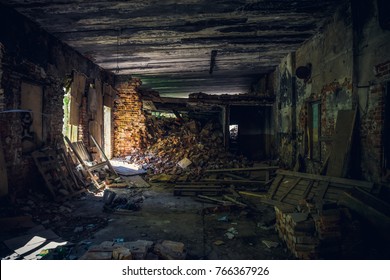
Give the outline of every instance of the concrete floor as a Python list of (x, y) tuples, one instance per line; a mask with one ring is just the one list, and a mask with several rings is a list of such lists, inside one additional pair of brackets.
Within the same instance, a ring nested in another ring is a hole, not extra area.
[[(77, 215), (84, 216), (94, 216), (105, 217), (108, 221), (107, 226), (95, 232), (89, 240), (94, 244), (99, 244), (104, 241), (109, 241), (120, 238), (126, 241), (147, 240), (155, 242), (159, 240), (170, 240), (184, 243), (187, 251), (187, 259), (287, 259), (292, 257), (281, 245), (270, 250), (261, 240), (279, 241), (278, 237), (272, 226), (267, 228), (266, 223), (272, 222), (274, 216), (272, 207), (264, 206), (258, 214), (244, 209), (220, 207), (214, 204), (209, 204), (196, 201), (193, 197), (185, 196), (173, 196), (172, 188), (160, 186), (152, 186), (151, 188), (139, 190), (139, 194), (135, 195), (135, 199), (139, 198), (143, 199), (140, 210), (129, 212), (120, 212), (106, 213), (102, 211), (104, 203), (102, 198), (90, 195), (86, 196), (86, 200), (71, 202), (77, 210)], [(116, 189), (117, 197), (128, 197), (133, 195), (131, 190), (123, 189)], [(229, 239), (225, 234), (232, 227), (238, 232), (233, 239)], [(224, 241), (223, 245), (214, 245), (215, 241)], [(218, 221), (225, 218), (229, 221)]]
[[(75, 244), (67, 258), (77, 259), (83, 255), (90, 246), (99, 244), (105, 241), (121, 240), (128, 241), (145, 240), (156, 242), (163, 240), (169, 240), (184, 243), (187, 253), (186, 259), (286, 259), (294, 258), (282, 245), (272, 225), (274, 218), (274, 211), (272, 207), (263, 205), (258, 206), (259, 211), (255, 212), (237, 207), (218, 207), (217, 205), (200, 202), (189, 196), (174, 196), (172, 188), (159, 185), (144, 189), (111, 189), (117, 194), (116, 199), (121, 198), (136, 201), (139, 209), (134, 211), (130, 210), (114, 211), (104, 206), (102, 193), (95, 194), (89, 193), (81, 197), (68, 201), (64, 204), (46, 205), (44, 209), (51, 208), (61, 209), (61, 211), (52, 210), (46, 210), (42, 213), (33, 215), (35, 221), (43, 224), (65, 240), (70, 241)], [(263, 240), (279, 242), (278, 246), (270, 249), (262, 242)], [(233, 232), (234, 237), (230, 240), (226, 234), (229, 230)], [(3, 249), (2, 257), (5, 257), (6, 253)], [(215, 245), (216, 241), (223, 244)]]

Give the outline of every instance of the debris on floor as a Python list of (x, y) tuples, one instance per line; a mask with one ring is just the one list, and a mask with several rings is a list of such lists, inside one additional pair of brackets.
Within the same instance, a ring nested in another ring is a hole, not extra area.
[[(246, 158), (226, 153), (223, 143), (222, 129), (217, 122), (211, 121), (203, 125), (194, 120), (184, 120), (179, 121), (175, 118), (157, 118), (153, 116), (147, 116), (148, 123), (150, 146), (143, 151), (139, 149), (133, 149), (132, 153), (125, 158), (125, 161), (142, 166), (146, 170), (148, 170), (148, 176), (152, 180), (158, 180), (153, 175), (160, 174), (164, 174), (172, 176), (178, 176), (174, 180), (185, 174), (188, 181), (196, 181), (200, 179), (202, 171), (206, 169), (231, 168), (245, 167), (251, 164)], [(174, 179), (171, 176), (170, 180)]]
[(316, 259), (341, 258), (346, 255), (350, 255), (350, 252), (346, 251), (345, 241), (348, 244), (351, 240), (351, 236), (356, 236), (357, 232), (350, 232), (354, 225), (357, 221), (353, 219), (347, 208), (341, 207), (334, 203), (327, 203), (318, 208), (309, 207), (299, 213), (297, 209), (293, 210), (275, 206), (276, 218), (276, 228), (280, 238), (285, 242), (289, 250), (299, 259)]
[(165, 241), (159, 242), (154, 246), (154, 253), (163, 259), (168, 260), (184, 260), (186, 257), (186, 252), (184, 243), (167, 240), (163, 240)]
[(262, 243), (266, 245), (268, 247), (266, 248), (272, 249), (270, 248), (275, 248), (279, 246), (279, 243), (277, 242), (272, 241), (268, 240), (262, 240)]
[(91, 246), (85, 254), (79, 258), (82, 260), (108, 260), (112, 259), (121, 260), (125, 259), (128, 260), (144, 260), (148, 258), (154, 258), (153, 255), (160, 259), (173, 260), (182, 260), (186, 258), (186, 252), (184, 243), (167, 240), (160, 241), (155, 243), (155, 242), (144, 240), (136, 240), (138, 241), (122, 242), (116, 243), (118, 242), (105, 241), (96, 246)]

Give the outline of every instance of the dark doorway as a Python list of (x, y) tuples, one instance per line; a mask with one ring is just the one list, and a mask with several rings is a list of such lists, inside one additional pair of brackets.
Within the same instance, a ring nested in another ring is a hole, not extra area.
[(271, 144), (273, 135), (272, 122), (272, 107), (268, 106), (231, 106), (230, 111), (230, 121), (229, 125), (230, 139), (229, 147), (231, 151), (244, 155), (252, 160), (259, 160), (270, 159), (272, 154)]

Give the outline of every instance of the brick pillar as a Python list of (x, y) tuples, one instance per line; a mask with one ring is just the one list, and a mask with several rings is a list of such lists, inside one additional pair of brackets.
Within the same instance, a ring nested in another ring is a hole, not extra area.
[(133, 79), (128, 82), (122, 83), (118, 88), (118, 95), (114, 105), (114, 156), (126, 156), (134, 149), (142, 149), (146, 147), (147, 134), (146, 125), (146, 119), (142, 109), (142, 101), (138, 89), (141, 84), (140, 79)]

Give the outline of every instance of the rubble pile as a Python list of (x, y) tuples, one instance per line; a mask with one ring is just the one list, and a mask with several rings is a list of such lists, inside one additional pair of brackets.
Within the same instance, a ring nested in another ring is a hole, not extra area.
[(223, 134), (219, 124), (211, 121), (207, 123), (202, 127), (200, 123), (194, 120), (180, 120), (172, 118), (159, 119), (151, 117), (148, 122), (148, 136), (150, 145), (146, 150), (134, 149), (126, 159), (131, 162), (141, 165), (144, 169), (148, 169), (149, 175), (158, 174), (165, 174), (185, 176), (192, 180), (196, 180), (202, 173), (203, 169), (234, 168), (247, 167), (251, 164), (246, 158), (231, 154), (225, 151), (223, 144)]

